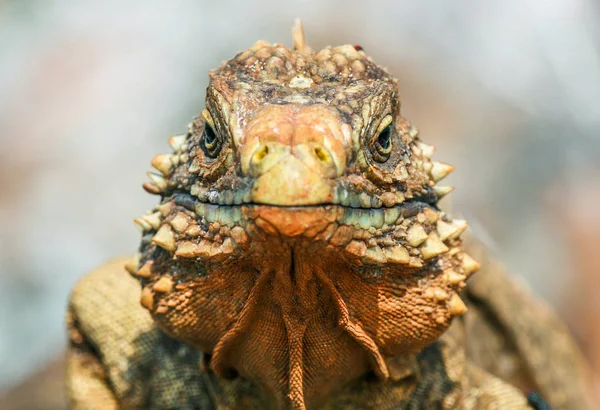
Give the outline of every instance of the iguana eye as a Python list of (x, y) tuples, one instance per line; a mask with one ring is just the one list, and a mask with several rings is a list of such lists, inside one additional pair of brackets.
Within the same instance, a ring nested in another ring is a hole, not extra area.
[(376, 161), (382, 163), (388, 160), (390, 156), (392, 149), (392, 136), (393, 128), (392, 130), (391, 118), (389, 121), (379, 133), (377, 137), (373, 143), (373, 147), (372, 151), (373, 157)]
[(211, 158), (216, 158), (221, 150), (221, 143), (212, 126), (207, 122), (206, 122), (204, 126), (204, 130), (201, 139), (201, 145), (206, 155)]

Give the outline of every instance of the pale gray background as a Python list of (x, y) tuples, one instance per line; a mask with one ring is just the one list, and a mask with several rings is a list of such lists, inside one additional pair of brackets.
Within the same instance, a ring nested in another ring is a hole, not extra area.
[(568, 228), (572, 218), (584, 218), (584, 226), (600, 227), (599, 195), (600, 113), (600, 9), (592, 0), (428, 1), (236, 1), (166, 1), (0, 0), (0, 390), (14, 386), (64, 349), (63, 317), (70, 287), (81, 275), (109, 258), (134, 251), (139, 238), (131, 220), (154, 205), (156, 200), (140, 188), (153, 155), (167, 150), (167, 136), (183, 131), (187, 123), (202, 108), (208, 70), (259, 39), (291, 45), (290, 29), (296, 16), (303, 19), (309, 43), (316, 49), (329, 44), (357, 43), (399, 77), (404, 114), (421, 130), (424, 140), (438, 145), (436, 158), (455, 164), (456, 171), (449, 181), (458, 188), (452, 195), (452, 208), (472, 220), (472, 225), (502, 259), (537, 294), (563, 312), (574, 299), (569, 293), (574, 263)]

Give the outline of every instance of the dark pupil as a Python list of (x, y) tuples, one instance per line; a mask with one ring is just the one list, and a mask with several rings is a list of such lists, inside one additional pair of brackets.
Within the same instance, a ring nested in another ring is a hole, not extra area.
[(380, 134), (377, 140), (378, 145), (384, 150), (388, 150), (390, 148), (391, 138), (390, 140), (391, 128), (389, 124)]
[(205, 136), (204, 135), (205, 144), (207, 145), (211, 145), (215, 142), (216, 138), (217, 138), (215, 133), (211, 126), (207, 124), (205, 124), (205, 128), (204, 132)]

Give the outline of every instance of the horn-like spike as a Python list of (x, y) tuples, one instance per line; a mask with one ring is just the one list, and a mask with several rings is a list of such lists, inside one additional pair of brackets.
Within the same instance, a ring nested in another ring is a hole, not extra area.
[(440, 199), (444, 197), (444, 196), (448, 194), (454, 190), (454, 187), (452, 186), (436, 186), (435, 185), (434, 190), (439, 200)]
[(444, 271), (445, 278), (447, 283), (451, 285), (456, 285), (465, 280), (466, 280), (466, 276), (462, 274), (458, 273), (451, 269), (448, 269)]
[(204, 258), (210, 255), (210, 242), (203, 240), (199, 243), (189, 241), (181, 242), (178, 246), (176, 251), (176, 255), (183, 258)]
[(141, 233), (145, 233), (146, 231), (150, 231), (152, 228), (151, 224), (142, 218), (141, 217), (139, 218), (135, 218), (133, 221), (136, 227)]
[(157, 206), (157, 208), (162, 215), (166, 217), (166, 216), (170, 214), (173, 208), (174, 204), (174, 202), (172, 201), (168, 201), (170, 202), (163, 203)]
[(149, 193), (154, 195), (158, 195), (162, 193), (162, 191), (157, 185), (152, 182), (148, 181), (145, 181), (142, 186), (145, 191)]
[(145, 215), (140, 218), (141, 219), (148, 223), (151, 227), (155, 229), (159, 229), (159, 228), (162, 223), (162, 216), (161, 212), (156, 212), (149, 215)]
[(421, 249), (422, 256), (425, 261), (431, 258), (446, 252), (450, 249), (440, 240), (440, 239), (435, 233), (431, 233), (428, 237), (424, 244), (420, 249)]
[(168, 293), (172, 290), (174, 285), (173, 281), (170, 277), (166, 276), (162, 276), (153, 286), (153, 290), (156, 292), (163, 293)]
[(167, 180), (161, 175), (155, 173), (149, 172), (147, 174), (153, 184), (157, 186), (161, 191), (161, 192), (165, 190), (167, 187)]
[(358, 257), (362, 257), (366, 254), (367, 248), (364, 242), (356, 240), (352, 240), (346, 247), (345, 249), (347, 252), (352, 254)]
[(464, 272), (467, 276), (475, 272), (480, 269), (480, 264), (468, 255), (469, 254), (464, 253), (462, 256), (462, 263), (461, 265)]
[(432, 169), (433, 165), (431, 161), (424, 161), (423, 164), (423, 169), (426, 173), (430, 174)]
[(149, 287), (144, 287), (142, 290), (141, 294), (140, 303), (143, 307), (150, 311), (152, 311), (154, 306), (154, 295), (152, 291)]
[(171, 156), (166, 154), (158, 154), (152, 159), (151, 164), (154, 168), (161, 172), (163, 175), (168, 176), (170, 175), (173, 164), (171, 160)]
[(440, 162), (434, 161), (432, 163), (432, 168), (430, 174), (435, 182), (440, 181), (452, 172), (454, 168), (452, 165)]
[(384, 248), (384, 252), (388, 262), (395, 264), (407, 264), (411, 258), (407, 249), (400, 245), (396, 245), (389, 248)]
[(182, 135), (171, 136), (168, 140), (168, 142), (172, 149), (176, 152), (177, 152), (181, 151), (185, 143), (187, 135), (185, 134), (180, 134)]
[(448, 302), (448, 309), (449, 313), (453, 316), (456, 316), (461, 315), (467, 312), (468, 308), (467, 307), (458, 294), (454, 293)]
[(151, 269), (153, 265), (153, 261), (148, 261), (135, 273), (134, 274), (135, 276), (144, 278), (148, 278), (152, 276), (152, 271)]
[(300, 19), (296, 19), (294, 27), (292, 28), (293, 46), (295, 50), (304, 53), (310, 53), (310, 47), (308, 47), (302, 23)]
[(161, 226), (157, 233), (156, 233), (152, 239), (153, 243), (168, 251), (174, 251), (176, 248), (174, 233), (169, 225), (165, 225), (167, 224)]
[(424, 229), (420, 224), (415, 224), (407, 231), (407, 240), (411, 246), (415, 247), (419, 245), (424, 242), (427, 238), (427, 234)]
[(190, 219), (186, 214), (182, 212), (179, 212), (171, 219), (170, 224), (175, 230), (176, 232), (181, 233), (185, 231), (188, 227), (190, 224)]
[(436, 147), (432, 145), (425, 144), (425, 143), (420, 142), (417, 144), (421, 151), (423, 156), (427, 158), (431, 158), (436, 149)]
[(441, 240), (444, 241), (450, 237), (454, 234), (455, 234), (458, 229), (457, 227), (451, 224), (447, 223), (442, 220), (438, 220), (436, 228), (438, 233)]
[(467, 221), (465, 220), (458, 219), (454, 219), (451, 223), (452, 226), (456, 228), (456, 231), (450, 235), (450, 238), (455, 238), (459, 236), (467, 229), (468, 225)]
[(127, 271), (131, 274), (135, 274), (137, 272), (140, 260), (140, 254), (138, 253), (132, 257), (126, 262), (124, 266)]
[(368, 263), (385, 264), (387, 260), (385, 255), (382, 249), (378, 246), (374, 246), (367, 249), (365, 256), (363, 257), (363, 261), (364, 261)]

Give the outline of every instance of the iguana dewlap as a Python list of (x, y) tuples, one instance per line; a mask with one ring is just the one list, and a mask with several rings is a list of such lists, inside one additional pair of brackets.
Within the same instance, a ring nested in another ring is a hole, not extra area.
[[(434, 148), (421, 142), (417, 130), (401, 117), (397, 81), (358, 47), (346, 45), (314, 52), (307, 47), (300, 27), (296, 29), (293, 49), (260, 41), (211, 72), (204, 111), (189, 125), (188, 133), (169, 139), (173, 153), (157, 155), (151, 163), (158, 170), (143, 187), (161, 198), (156, 208), (135, 221), (143, 234), (139, 254), (131, 260), (111, 262), (87, 276), (74, 290), (68, 318), (70, 327), (69, 392), (74, 408), (239, 409), (379, 409), (420, 408), (511, 409), (530, 408), (524, 389), (534, 389), (555, 408), (588, 409), (584, 370), (571, 339), (558, 321), (514, 286), (500, 269), (465, 252), (461, 236), (468, 224), (440, 210), (438, 200), (453, 189), (438, 184), (454, 167), (432, 159)], [(465, 287), (467, 278), (481, 267), (475, 259), (485, 262), (483, 270)]]

